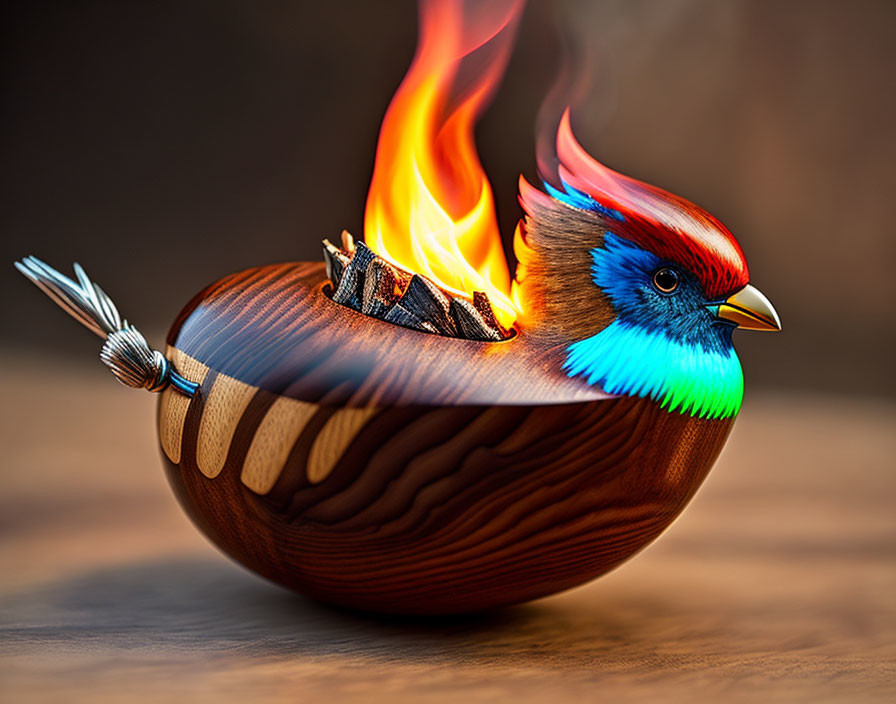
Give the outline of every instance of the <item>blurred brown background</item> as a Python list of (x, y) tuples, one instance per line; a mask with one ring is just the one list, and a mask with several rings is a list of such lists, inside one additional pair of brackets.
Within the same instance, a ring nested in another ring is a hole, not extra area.
[[(0, 275), (4, 344), (31, 351), (69, 355), (94, 364), (95, 341), (73, 328), (7, 264), (30, 252), (65, 270), (76, 259), (111, 293), (127, 317), (151, 334), (161, 336), (182, 305), (204, 284), (234, 270), (271, 261), (318, 258), (319, 240), (346, 228), (359, 234), (380, 119), (413, 54), (416, 29), (415, 2), (215, 2), (6, 3), (3, 13), (2, 160)], [(518, 172), (533, 176), (535, 116), (558, 68), (558, 29), (591, 46), (591, 94), (573, 117), (585, 146), (608, 165), (692, 199), (720, 217), (742, 240), (754, 280), (777, 306), (786, 327), (783, 336), (738, 335), (750, 390), (769, 385), (890, 395), (896, 387), (891, 365), (895, 318), (891, 283), (896, 254), (891, 201), (896, 190), (896, 4), (887, 1), (657, 0), (530, 2), (508, 74), (478, 132), (481, 155), (494, 187), (503, 232), (509, 238), (519, 214), (515, 198)]]
[(737, 334), (747, 379), (746, 404), (718, 464), (679, 522), (623, 568), (570, 592), (502, 612), (461, 619), (407, 621), (336, 612), (268, 584), (230, 563), (204, 540), (178, 508), (158, 464), (153, 397), (118, 387), (96, 358), (100, 345), (15, 272), (10, 262), (30, 252), (65, 270), (77, 259), (157, 345), (179, 309), (203, 285), (233, 270), (273, 261), (319, 258), (319, 240), (347, 228), (359, 234), (380, 119), (411, 58), (417, 33), (414, 1), (82, 2), (22, 2), (3, 5), (0, 225), (0, 387), (0, 702), (184, 702), (308, 701), (476, 702), (662, 701), (891, 702), (896, 700), (896, 472), (893, 269), (896, 264), (891, 209), (896, 186), (896, 2), (864, 0), (600, 0), (530, 1), (505, 82), (479, 128), (480, 153), (495, 190), (503, 232), (509, 236), (517, 219), (516, 177), (533, 175), (535, 117), (558, 67), (558, 30), (590, 45), (591, 93), (573, 116), (582, 143), (608, 165), (691, 198), (726, 221), (745, 247), (755, 283), (774, 301), (784, 321), (783, 335)]

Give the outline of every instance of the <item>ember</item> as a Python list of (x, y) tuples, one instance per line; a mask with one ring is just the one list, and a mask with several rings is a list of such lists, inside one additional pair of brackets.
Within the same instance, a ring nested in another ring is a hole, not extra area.
[(327, 275), (333, 286), (332, 300), (364, 314), (419, 331), (477, 341), (499, 341), (512, 337), (512, 332), (503, 328), (497, 320), (487, 294), (483, 292), (474, 292), (472, 300), (440, 288), (429, 279), (402, 269), (376, 254), (363, 243), (355, 243), (347, 232), (343, 232), (341, 249), (326, 239), (322, 242)]

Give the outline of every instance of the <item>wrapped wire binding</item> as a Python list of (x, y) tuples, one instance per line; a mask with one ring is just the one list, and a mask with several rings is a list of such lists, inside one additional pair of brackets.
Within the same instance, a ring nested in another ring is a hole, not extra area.
[(14, 263), (16, 268), (70, 315), (105, 341), (100, 354), (101, 359), (119, 381), (126, 386), (158, 392), (169, 386), (191, 398), (198, 388), (197, 384), (182, 377), (171, 365), (162, 352), (151, 348), (141, 333), (120, 316), (116, 306), (106, 293), (88, 277), (81, 266), (76, 263), (72, 266), (78, 281), (70, 279), (37, 258), (30, 256)]

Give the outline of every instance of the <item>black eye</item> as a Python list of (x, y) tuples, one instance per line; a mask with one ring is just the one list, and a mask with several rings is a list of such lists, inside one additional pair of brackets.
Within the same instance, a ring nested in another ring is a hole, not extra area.
[(680, 278), (678, 272), (674, 269), (667, 266), (656, 271), (653, 276), (653, 284), (661, 293), (671, 293), (677, 289)]

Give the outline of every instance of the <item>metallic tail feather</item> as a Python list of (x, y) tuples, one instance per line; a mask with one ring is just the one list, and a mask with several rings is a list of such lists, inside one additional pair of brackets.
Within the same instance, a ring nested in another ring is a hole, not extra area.
[(101, 288), (90, 279), (78, 263), (73, 266), (77, 281), (70, 279), (37, 258), (28, 256), (14, 266), (70, 315), (105, 341), (100, 354), (101, 359), (122, 384), (135, 388), (144, 388), (157, 393), (170, 385), (185, 396), (193, 396), (198, 388), (197, 384), (186, 379), (176, 372), (161, 351), (152, 349), (138, 330), (121, 317), (113, 301)]

